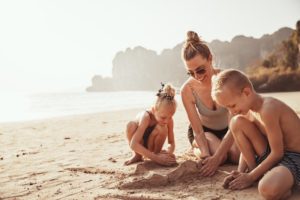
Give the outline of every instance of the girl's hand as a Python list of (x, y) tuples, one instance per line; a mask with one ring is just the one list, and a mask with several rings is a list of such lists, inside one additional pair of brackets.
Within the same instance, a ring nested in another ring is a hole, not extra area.
[(156, 162), (162, 165), (169, 166), (173, 165), (177, 163), (176, 160), (175, 155), (173, 154), (171, 154), (165, 151), (161, 151), (158, 155), (157, 153), (157, 158)]

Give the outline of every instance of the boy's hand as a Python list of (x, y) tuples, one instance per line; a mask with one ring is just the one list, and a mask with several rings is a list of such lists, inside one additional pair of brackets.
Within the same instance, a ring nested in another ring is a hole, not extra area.
[(226, 176), (223, 182), (223, 188), (228, 189), (229, 187), (229, 183), (235, 179), (235, 177), (236, 177), (240, 174), (239, 172), (234, 170), (234, 171), (231, 172), (230, 175)]
[(234, 181), (233, 179), (229, 184), (229, 189), (235, 190), (239, 190), (244, 189), (251, 186), (254, 182), (249, 174), (250, 173), (246, 173), (236, 172), (239, 174), (235, 175), (231, 175), (234, 177)]
[(201, 166), (200, 174), (203, 176), (210, 176), (214, 175), (219, 165), (219, 160), (214, 156), (210, 156), (206, 158), (201, 162), (202, 164), (202, 168)]

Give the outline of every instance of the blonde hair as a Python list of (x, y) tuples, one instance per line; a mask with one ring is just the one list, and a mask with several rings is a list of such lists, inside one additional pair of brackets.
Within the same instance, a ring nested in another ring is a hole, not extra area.
[(174, 87), (170, 84), (162, 84), (162, 89), (159, 90), (157, 94), (157, 99), (155, 103), (155, 109), (159, 109), (162, 106), (167, 106), (165, 105), (172, 106), (175, 110), (177, 105), (175, 98), (174, 100), (175, 95), (175, 91)]
[(182, 48), (182, 58), (186, 61), (188, 61), (193, 58), (197, 55), (201, 55), (205, 58), (208, 59), (212, 57), (212, 55), (207, 45), (201, 40), (196, 32), (192, 31), (188, 31), (186, 40)]
[(212, 77), (212, 91), (211, 91), (213, 99), (216, 99), (217, 94), (220, 93), (224, 85), (230, 86), (231, 91), (238, 92), (242, 92), (242, 90), (246, 87), (250, 87), (251, 90), (254, 90), (251, 82), (246, 75), (242, 72), (238, 70), (232, 69), (227, 69), (229, 70), (225, 70), (216, 75)]

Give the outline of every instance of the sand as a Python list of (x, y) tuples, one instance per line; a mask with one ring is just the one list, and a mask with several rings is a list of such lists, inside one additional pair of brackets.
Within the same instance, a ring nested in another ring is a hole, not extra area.
[[(123, 166), (124, 161), (131, 157), (131, 152), (125, 139), (124, 130), (126, 122), (134, 118), (137, 112), (144, 110), (146, 108), (65, 117), (35, 121), (12, 123), (0, 123), (0, 199), (127, 199), (131, 200), (140, 199), (209, 199), (213, 200), (226, 199), (250, 199), (260, 199), (257, 189), (257, 185), (242, 191), (230, 191), (222, 188), (222, 182), (227, 173), (237, 167), (232, 165), (223, 165), (213, 177), (201, 177), (194, 157), (191, 153), (189, 143), (186, 137), (186, 131), (188, 123), (184, 108), (180, 104), (174, 117), (175, 123), (176, 153), (178, 165), (170, 167), (160, 166), (148, 160), (128, 166)], [(297, 102), (298, 96), (294, 99), (289, 99), (288, 104), (300, 112)], [(300, 198), (300, 193), (297, 189), (290, 199), (295, 200)]]

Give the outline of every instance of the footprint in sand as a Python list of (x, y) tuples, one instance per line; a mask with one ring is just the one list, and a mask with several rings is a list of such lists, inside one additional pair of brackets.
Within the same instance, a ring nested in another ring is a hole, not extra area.
[(79, 172), (87, 174), (115, 174), (116, 172), (112, 170), (103, 169), (99, 168), (89, 167), (84, 167), (82, 168), (68, 168), (64, 169), (72, 172)]
[(157, 187), (164, 186), (179, 180), (189, 175), (191, 175), (199, 172), (200, 168), (196, 162), (189, 160), (182, 162), (177, 168), (176, 168), (172, 171), (164, 175), (151, 172), (146, 176), (144, 177), (138, 178), (134, 177), (131, 181), (123, 183), (124, 182), (120, 183), (119, 188), (122, 189), (138, 189), (148, 187)]

